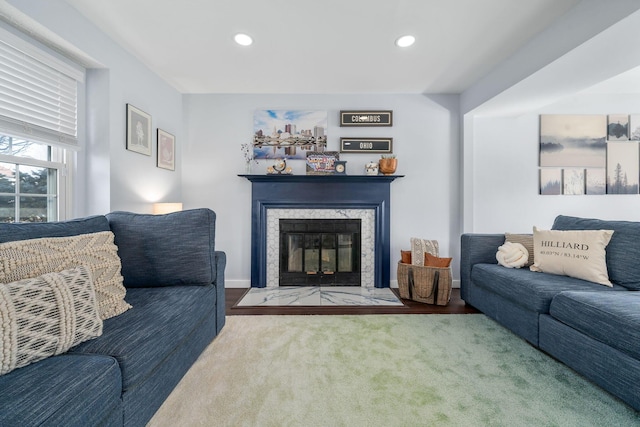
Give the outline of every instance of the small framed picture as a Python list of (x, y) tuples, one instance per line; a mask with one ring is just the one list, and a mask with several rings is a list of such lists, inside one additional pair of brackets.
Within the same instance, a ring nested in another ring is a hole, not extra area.
[(175, 136), (165, 131), (158, 128), (157, 131), (157, 167), (170, 170), (175, 170)]
[(151, 129), (151, 116), (145, 112), (127, 103), (126, 127), (127, 131), (126, 138), (126, 149), (135, 152), (150, 156), (152, 151), (151, 146), (152, 142)]
[(307, 154), (306, 169), (307, 175), (322, 175), (333, 174), (335, 171), (335, 167), (336, 163), (339, 159), (339, 152), (308, 152)]

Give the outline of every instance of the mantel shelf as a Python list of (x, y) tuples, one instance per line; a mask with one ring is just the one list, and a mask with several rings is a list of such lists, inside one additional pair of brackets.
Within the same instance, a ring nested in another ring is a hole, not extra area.
[(404, 175), (338, 175), (334, 174), (320, 175), (305, 175), (283, 174), (265, 174), (257, 175), (239, 174), (238, 177), (243, 177), (252, 182), (267, 182), (271, 183), (280, 181), (289, 183), (294, 182), (316, 183), (325, 182), (361, 183), (366, 182), (391, 182), (398, 178), (404, 177)]

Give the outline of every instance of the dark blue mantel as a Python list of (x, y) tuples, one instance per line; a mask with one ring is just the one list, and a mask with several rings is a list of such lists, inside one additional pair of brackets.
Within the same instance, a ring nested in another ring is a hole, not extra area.
[(381, 288), (390, 286), (390, 185), (392, 181), (405, 175), (379, 175), (375, 176), (359, 175), (238, 175), (252, 182), (251, 280), (251, 287), (266, 287), (266, 260), (267, 209), (373, 209), (375, 213), (375, 287)]

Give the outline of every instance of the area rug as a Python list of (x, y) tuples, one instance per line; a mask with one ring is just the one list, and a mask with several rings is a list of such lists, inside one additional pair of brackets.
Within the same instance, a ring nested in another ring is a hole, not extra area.
[(149, 426), (526, 426), (640, 426), (640, 416), (629, 407), (555, 360), (539, 351), (482, 314), (459, 315), (351, 315), (329, 316), (229, 316), (222, 332), (201, 356), (150, 421)]

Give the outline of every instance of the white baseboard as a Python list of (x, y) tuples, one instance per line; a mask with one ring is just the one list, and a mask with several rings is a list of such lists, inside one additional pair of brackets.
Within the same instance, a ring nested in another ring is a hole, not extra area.
[(226, 280), (225, 278), (225, 288), (250, 288), (251, 286), (251, 281), (249, 280)]
[[(225, 288), (250, 288), (251, 284), (250, 280), (225, 280)], [(452, 288), (460, 288), (460, 280), (452, 280)], [(398, 284), (397, 280), (390, 280), (390, 288), (398, 288)]]

